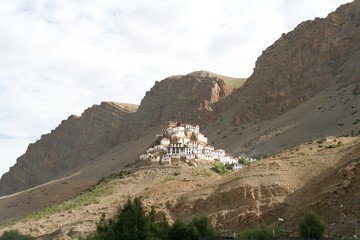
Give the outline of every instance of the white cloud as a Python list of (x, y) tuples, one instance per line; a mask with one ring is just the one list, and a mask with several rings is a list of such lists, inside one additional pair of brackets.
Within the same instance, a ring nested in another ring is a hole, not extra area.
[(283, 0), (268, 1), (208, 0), (141, 1), (123, 0), (80, 0), (76, 1), (66, 0), (3, 0), (0, 9), (0, 135), (0, 174), (6, 171), (25, 150), (27, 144), (39, 138), (41, 134), (49, 132), (71, 114), (79, 114), (88, 107), (104, 100), (139, 103), (144, 94), (156, 81), (175, 74), (183, 74), (193, 71), (203, 69), (231, 76), (248, 77), (251, 73), (256, 59), (262, 51), (285, 32), (292, 30), (299, 22), (319, 16), (324, 17), (342, 3), (348, 0), (302, 0), (297, 1)]

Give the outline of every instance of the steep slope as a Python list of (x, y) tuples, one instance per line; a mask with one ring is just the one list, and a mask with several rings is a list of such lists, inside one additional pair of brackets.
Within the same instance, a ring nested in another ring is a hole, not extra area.
[(247, 123), (240, 126), (233, 126), (226, 121), (231, 117), (225, 114), (204, 130), (208, 137), (216, 147), (225, 149), (235, 154), (244, 154), (252, 156), (263, 154), (275, 153), (298, 145), (304, 142), (314, 139), (329, 136), (356, 136), (360, 134), (360, 97), (353, 94), (353, 85), (346, 87), (340, 89), (338, 85), (332, 85), (297, 107), (290, 110), (274, 119)]
[(252, 155), (273, 153), (302, 143), (312, 139), (329, 135), (344, 136), (352, 136), (360, 134), (360, 99), (359, 95), (360, 83), (359, 75), (360, 43), (360, 1), (355, 1), (340, 7), (326, 18), (303, 22), (291, 32), (285, 34), (271, 46), (258, 58), (254, 72), (242, 87), (233, 91), (230, 96), (215, 104), (214, 114), (217, 119), (208, 130), (209, 136), (216, 146), (224, 148), (228, 151)]
[(231, 120), (235, 125), (241, 125), (248, 122), (274, 118), (303, 103), (328, 87), (335, 84), (342, 88), (351, 85), (351, 91), (357, 96), (359, 85), (360, 33), (360, 1), (355, 1), (338, 8), (335, 12), (330, 14), (324, 19), (317, 18), (313, 21), (307, 21), (300, 24), (292, 31), (282, 35), (280, 39), (266, 49), (258, 59), (253, 73), (241, 89), (235, 90), (229, 99), (219, 104), (218, 109), (222, 112), (230, 109), (232, 113)]
[[(168, 120), (183, 121), (207, 125), (204, 132), (214, 146), (236, 154), (245, 153), (252, 155), (278, 152), (311, 139), (327, 135), (358, 135), (360, 119), (360, 81), (359, 77), (360, 21), (360, 0), (340, 7), (326, 18), (302, 23), (293, 31), (284, 35), (263, 53), (257, 61), (254, 73), (242, 87), (233, 91), (227, 84), (228, 80), (220, 76), (201, 71), (182, 76), (174, 76), (157, 83), (145, 96), (137, 112), (131, 111), (124, 113), (122, 109), (116, 116), (125, 116), (113, 128), (106, 124), (83, 129), (86, 124), (71, 131), (60, 130), (56, 134), (61, 151), (55, 154), (57, 144), (41, 144), (44, 140), (53, 138), (54, 132), (30, 147), (28, 151), (40, 145), (30, 162), (24, 154), (17, 163), (0, 181), (0, 191), (4, 194), (36, 185), (48, 180), (59, 178), (68, 172), (76, 173), (66, 178), (66, 185), (60, 180), (45, 186), (29, 190), (21, 194), (1, 199), (0, 206), (2, 221), (11, 219), (31, 210), (56, 203), (75, 195), (95, 182), (100, 176), (112, 173), (134, 160), (153, 140), (154, 128)], [(261, 222), (274, 224), (279, 214), (296, 219), (284, 226), (292, 232), (296, 221), (306, 209), (311, 209), (314, 203), (328, 199), (333, 193), (333, 184), (340, 180), (344, 171), (349, 178), (351, 191), (340, 189), (345, 203), (351, 205), (357, 197), (357, 160), (348, 157), (350, 151), (359, 152), (352, 145), (345, 148), (332, 147), (324, 152), (313, 144), (309, 152), (302, 153), (295, 149), (268, 161), (254, 165), (236, 174), (228, 175), (215, 184), (207, 179), (190, 181), (192, 171), (178, 181), (167, 184), (153, 182), (155, 186), (150, 186), (139, 177), (134, 183), (141, 183), (141, 190), (149, 189), (141, 194), (132, 184), (125, 193), (123, 188), (116, 198), (132, 191), (146, 198), (147, 206), (154, 205), (171, 217), (191, 218), (195, 214), (209, 214), (216, 225), (224, 230), (239, 231), (248, 226), (254, 226)], [(324, 189), (331, 189), (314, 198), (309, 197), (322, 190), (311, 185), (312, 179)], [(108, 118), (109, 114), (102, 114), (88, 119), (101, 121)], [(49, 157), (60, 167), (53, 168), (43, 160)], [(101, 206), (95, 205), (96, 212), (91, 221), (94, 223), (101, 211)], [(67, 145), (66, 140), (82, 135), (78, 141), (73, 140)], [(147, 176), (152, 177), (153, 169), (145, 169)], [(109, 135), (102, 136), (104, 129), (111, 129)], [(358, 215), (351, 213), (344, 213), (352, 219)], [(81, 121), (72, 117), (66, 123)], [(77, 214), (64, 213), (69, 219)], [(337, 233), (342, 229), (337, 220)], [(327, 211), (324, 204), (319, 210)], [(11, 186), (15, 181), (19, 181), (19, 185)], [(48, 197), (40, 204), (44, 194)], [(297, 208), (287, 208), (290, 203)], [(62, 193), (58, 197), (50, 193)], [(308, 196), (310, 200), (304, 200), (302, 196)], [(191, 186), (194, 191), (190, 192), (187, 186)], [(127, 184), (125, 180), (119, 188)], [(351, 207), (349, 211), (359, 211)], [(79, 141), (87, 144), (78, 145)], [(328, 216), (323, 211), (322, 216)], [(84, 216), (78, 216), (82, 221)], [(70, 222), (68, 229), (72, 230)], [(342, 221), (347, 221), (343, 216)]]
[[(49, 207), (55, 204), (60, 204), (69, 199), (82, 195), (82, 193), (88, 192), (89, 188), (96, 184), (101, 178), (116, 173), (127, 165), (132, 164), (138, 157), (153, 142), (156, 131), (149, 130), (149, 134), (139, 137), (135, 140), (126, 142), (118, 145), (105, 153), (90, 161), (80, 163), (77, 167), (70, 170), (65, 174), (53, 180), (29, 189), (9, 195), (0, 197), (0, 224), (28, 215), (35, 211)], [(41, 232), (41, 227), (37, 229)]]
[[(305, 212), (311, 210), (317, 212), (325, 223), (327, 236), (352, 236), (359, 233), (359, 221), (360, 215), (359, 192), (359, 138), (336, 138), (331, 137), (310, 142), (260, 161), (245, 168), (225, 176), (217, 180), (209, 179), (201, 183), (194, 179), (175, 181), (146, 190), (140, 195), (149, 206), (155, 205), (160, 212), (164, 212), (173, 219), (182, 219), (189, 220), (195, 216), (207, 215), (215, 226), (229, 236), (251, 227), (255, 227), (262, 223), (274, 227), (279, 224), (278, 218), (282, 218), (286, 221), (280, 226), (288, 235), (297, 236), (297, 225)], [(186, 191), (185, 184), (197, 187), (191, 187), (191, 191)], [(162, 196), (163, 201), (154, 196)]]
[[(286, 221), (283, 227), (290, 232), (296, 232), (295, 227), (305, 212), (312, 210), (318, 212), (323, 220), (327, 227), (327, 235), (330, 237), (337, 237), (358, 235), (360, 232), (360, 183), (360, 143), (356, 142), (351, 147), (344, 151), (346, 153), (339, 156), (340, 161), (327, 171), (320, 174), (309, 183), (289, 196), (284, 202), (282, 208)], [(332, 150), (332, 153), (337, 152)]]
[(212, 105), (216, 102), (230, 94), (233, 89), (234, 88), (224, 82), (230, 78), (203, 71), (200, 71), (181, 76), (173, 76), (156, 83), (151, 90), (147, 92), (145, 96), (142, 100), (138, 110), (135, 115), (135, 119), (139, 122), (150, 124), (160, 124), (170, 120), (175, 121), (181, 120), (183, 121), (195, 123), (203, 123), (211, 121)]
[(33, 144), (30, 144), (25, 154), (18, 159), (16, 165), (11, 167), (9, 172), (4, 174), (0, 181), (0, 196), (23, 190), (66, 175), (68, 170), (72, 172), (81, 163), (88, 162), (103, 154), (111, 148), (117, 145), (134, 139), (140, 136), (146, 136), (149, 131), (149, 126), (158, 126), (170, 120), (180, 120), (201, 123), (209, 121), (211, 117), (212, 104), (231, 93), (233, 87), (226, 84), (225, 80), (234, 85), (240, 85), (244, 81), (233, 78), (227, 77), (204, 71), (198, 71), (187, 75), (170, 77), (159, 82), (147, 93), (138, 109), (136, 105), (105, 102), (87, 109), (81, 117), (71, 116), (50, 133), (42, 136), (40, 140)]
[(84, 112), (81, 117), (75, 116), (71, 116), (50, 133), (42, 136), (41, 139), (32, 144), (30, 144), (25, 154), (18, 158), (16, 164), (6, 173), (2, 177), (0, 181), (0, 195), (4, 195), (23, 190), (65, 175), (68, 170), (74, 170), (80, 163), (87, 162), (104, 153), (120, 141), (122, 136), (120, 130), (122, 125), (127, 122), (129, 118), (137, 108), (137, 105), (121, 104), (110, 102), (104, 102), (99, 105), (95, 105)]

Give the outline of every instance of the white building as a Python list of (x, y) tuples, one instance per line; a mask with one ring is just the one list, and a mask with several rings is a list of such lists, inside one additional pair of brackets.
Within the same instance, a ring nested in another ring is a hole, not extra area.
[(224, 155), (226, 156), (221, 156), (220, 158), (220, 162), (226, 164), (226, 163), (231, 164), (236, 164), (238, 163), (237, 159), (234, 158), (230, 156), (228, 156)]
[(198, 145), (199, 144), (195, 141), (192, 140), (187, 143), (188, 147), (192, 148), (196, 148)]
[(167, 148), (163, 145), (156, 145), (156, 147), (155, 145), (153, 149), (156, 150), (166, 150)]
[(196, 126), (188, 124), (185, 124), (185, 130), (190, 133), (199, 133), (199, 127), (197, 124)]
[(186, 156), (186, 160), (194, 160), (195, 159), (195, 155), (193, 154), (187, 154)]
[(164, 146), (168, 146), (170, 143), (170, 139), (168, 138), (163, 138), (160, 140), (160, 144)]
[(197, 141), (203, 143), (207, 144), (207, 139), (203, 134), (199, 133), (195, 135), (197, 139)]
[(154, 148), (148, 148), (146, 152), (149, 153), (153, 152), (154, 150)]
[(181, 160), (185, 160), (189, 161), (197, 159), (211, 161), (218, 160), (223, 163), (237, 164), (237, 160), (230, 156), (226, 155), (224, 150), (220, 149), (215, 150), (214, 147), (207, 144), (208, 139), (201, 133), (198, 125), (184, 124), (181, 122), (170, 122), (162, 126), (162, 130), (163, 134), (157, 134), (156, 136), (158, 141), (160, 138), (160, 144), (147, 149), (146, 153), (139, 156), (139, 160), (148, 160), (151, 164), (155, 163), (162, 164), (170, 164), (178, 162)]

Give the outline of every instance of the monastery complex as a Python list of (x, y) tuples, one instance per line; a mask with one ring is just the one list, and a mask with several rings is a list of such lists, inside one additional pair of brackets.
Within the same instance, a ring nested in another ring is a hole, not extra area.
[(235, 170), (241, 167), (238, 163), (237, 159), (226, 154), (224, 150), (220, 149), (214, 149), (214, 147), (209, 145), (206, 137), (201, 133), (198, 125), (185, 124), (181, 122), (169, 122), (162, 126), (162, 134), (156, 134), (156, 142), (153, 147), (148, 148), (145, 154), (140, 155), (140, 160), (146, 161), (150, 164), (170, 164), (182, 161), (188, 162), (194, 160), (218, 161), (225, 164), (227, 163), (233, 165)]

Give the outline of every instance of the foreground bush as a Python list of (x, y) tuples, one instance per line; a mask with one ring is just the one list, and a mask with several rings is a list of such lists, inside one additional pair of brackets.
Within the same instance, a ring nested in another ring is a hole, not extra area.
[(304, 238), (320, 239), (322, 236), (324, 232), (325, 228), (317, 214), (314, 212), (308, 212), (306, 213), (305, 213), (304, 217), (299, 224), (299, 228), (300, 236)]
[(6, 231), (0, 236), (0, 240), (31, 240), (36, 239), (28, 235), (24, 235), (19, 232), (16, 230), (12, 230), (10, 231)]
[(166, 240), (196, 240), (207, 237), (212, 237), (213, 239), (220, 238), (220, 235), (209, 224), (207, 216), (195, 218), (188, 224), (185, 223), (177, 219), (171, 227), (166, 220), (166, 219), (156, 222), (154, 217), (155, 213), (153, 209), (148, 215), (146, 215), (141, 203), (140, 199), (136, 199), (132, 202), (130, 198), (123, 208), (119, 210), (118, 214), (107, 222), (104, 215), (102, 216), (98, 225), (96, 233), (86, 238), (88, 240), (153, 240), (157, 239)]

